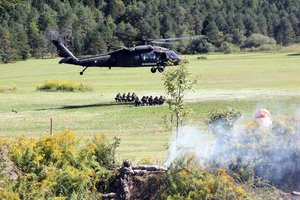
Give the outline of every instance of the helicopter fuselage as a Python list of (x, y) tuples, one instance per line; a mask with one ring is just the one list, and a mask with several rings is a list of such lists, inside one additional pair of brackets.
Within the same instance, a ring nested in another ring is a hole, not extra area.
[(164, 71), (164, 67), (170, 65), (178, 65), (181, 61), (180, 57), (173, 51), (162, 47), (149, 45), (142, 45), (128, 48), (124, 48), (102, 55), (89, 57), (77, 58), (60, 42), (54, 39), (53, 43), (57, 47), (58, 55), (64, 58), (58, 63), (63, 64), (63, 63), (83, 66), (84, 70), (80, 74), (82, 75), (85, 70), (89, 67), (144, 67), (152, 67), (150, 72), (154, 73), (157, 69), (160, 73)]
[(106, 54), (97, 56), (82, 58), (76, 63), (77, 65), (95, 67), (131, 67), (156, 66), (159, 64), (167, 66), (169, 61), (176, 65), (181, 61), (178, 55), (174, 52), (170, 50), (161, 47), (151, 46), (136, 46), (138, 47), (125, 48)]

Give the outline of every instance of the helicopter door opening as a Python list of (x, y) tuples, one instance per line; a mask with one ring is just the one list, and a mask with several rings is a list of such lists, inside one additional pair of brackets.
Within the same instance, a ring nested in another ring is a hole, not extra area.
[(165, 62), (166, 60), (167, 62), (167, 56), (165, 52), (161, 53), (160, 52), (160, 57), (161, 61)]
[(154, 52), (148, 52), (150, 53), (145, 53), (141, 54), (142, 62), (142, 66), (155, 66), (157, 64), (158, 58)]

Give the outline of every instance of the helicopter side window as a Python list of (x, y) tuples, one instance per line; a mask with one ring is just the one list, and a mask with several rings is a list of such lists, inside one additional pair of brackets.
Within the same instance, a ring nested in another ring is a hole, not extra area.
[(149, 52), (151, 53), (143, 53), (142, 56), (142, 60), (145, 62), (152, 62), (156, 61), (156, 56), (154, 52)]

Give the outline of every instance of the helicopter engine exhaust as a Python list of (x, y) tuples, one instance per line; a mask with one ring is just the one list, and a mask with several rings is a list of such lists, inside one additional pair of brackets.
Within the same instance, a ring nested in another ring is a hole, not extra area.
[(53, 44), (57, 47), (57, 52), (59, 56), (65, 58), (63, 59), (59, 62), (60, 64), (64, 63), (75, 64), (80, 60), (74, 56), (62, 43), (59, 39), (57, 40), (52, 40)]

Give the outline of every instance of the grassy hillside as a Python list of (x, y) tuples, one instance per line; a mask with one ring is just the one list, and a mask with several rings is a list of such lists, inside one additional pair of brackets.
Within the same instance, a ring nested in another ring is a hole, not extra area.
[[(134, 92), (140, 96), (147, 95), (164, 95), (164, 90), (161, 79), (162, 75), (158, 73), (154, 74), (150, 73), (150, 68), (114, 68), (110, 70), (106, 68), (89, 68), (82, 77), (78, 74), (82, 67), (69, 65), (58, 65), (59, 59), (48, 59), (46, 60), (31, 60), (10, 64), (0, 64), (0, 137), (23, 134), (37, 136), (49, 133), (50, 118), (53, 118), (53, 126), (54, 132), (59, 132), (65, 128), (88, 137), (93, 134), (104, 133), (111, 137), (116, 136), (122, 137), (119, 158), (130, 158), (139, 160), (143, 158), (153, 158), (160, 162), (165, 159), (167, 146), (172, 134), (166, 133), (163, 117), (169, 113), (167, 105), (148, 107), (135, 107), (131, 105), (114, 104), (114, 97), (119, 92)], [(194, 111), (187, 121), (192, 124), (203, 125), (203, 121), (209, 112), (214, 109), (231, 106), (242, 110), (246, 117), (251, 117), (257, 108), (264, 107), (268, 108), (273, 115), (299, 112), (300, 100), (300, 56), (287, 53), (251, 53), (243, 54), (225, 55), (221, 54), (207, 55), (207, 59), (197, 59), (198, 55), (190, 56), (183, 56), (188, 60), (193, 73), (200, 75), (200, 80), (195, 88), (195, 92), (187, 95), (187, 102)], [(94, 91), (84, 92), (42, 92), (35, 89), (46, 80), (70, 80), (87, 83), (92, 87)]]

